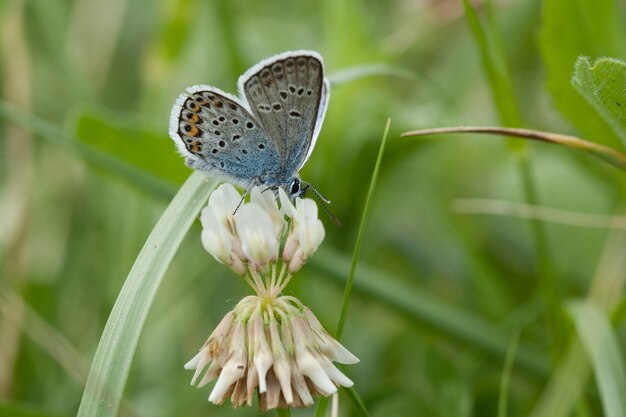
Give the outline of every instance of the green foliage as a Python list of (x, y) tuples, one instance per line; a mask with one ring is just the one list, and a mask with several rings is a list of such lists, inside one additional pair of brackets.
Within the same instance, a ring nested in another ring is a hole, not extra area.
[(121, 122), (112, 118), (103, 117), (93, 113), (86, 113), (78, 116), (76, 122), (75, 133), (77, 138), (102, 152), (116, 157), (133, 166), (137, 167), (153, 176), (172, 183), (181, 184), (188, 173), (188, 169), (181, 162), (171, 141), (160, 132), (148, 131), (137, 127), (138, 121)]
[[(524, 0), (513, 2), (312, 1), (308, 2), (222, 0), (211, 2), (192, 0), (127, 2), (13, 0), (0, 5), (0, 277), (0, 293), (7, 291), (29, 309), (27, 318), (12, 304), (0, 304), (0, 392), (0, 414), (36, 416), (110, 415), (136, 416), (255, 416), (256, 407), (236, 409), (207, 403), (208, 388), (189, 387), (190, 374), (182, 368), (230, 306), (247, 294), (246, 286), (208, 256), (200, 244), (200, 229), (192, 225), (212, 186), (195, 174), (179, 188), (189, 173), (168, 137), (169, 110), (184, 88), (201, 82), (235, 93), (237, 76), (258, 60), (285, 50), (314, 49), (321, 53), (333, 85), (329, 107), (317, 146), (301, 175), (330, 199), (341, 228), (323, 217), (327, 238), (308, 266), (292, 279), (289, 290), (314, 311), (328, 330), (343, 321), (342, 343), (362, 360), (346, 370), (356, 386), (340, 392), (340, 415), (368, 415), (591, 417), (623, 415), (626, 298), (622, 287), (608, 285), (611, 300), (589, 297), (605, 310), (590, 309), (586, 301), (566, 315), (560, 304), (580, 298), (595, 276), (608, 276), (607, 283), (621, 282), (623, 244), (614, 252), (606, 250), (607, 227), (623, 228), (624, 173), (559, 146), (524, 144), (512, 148), (482, 137), (441, 140), (397, 138), (400, 132), (431, 127), (467, 125), (509, 125), (573, 135), (588, 140), (582, 148), (610, 158), (595, 142), (621, 150), (625, 140), (624, 105), (625, 10), (614, 0)], [(494, 216), (493, 210), (461, 211), (459, 199), (469, 198), (493, 208), (529, 203), (545, 233), (539, 237), (514, 210)], [(347, 314), (342, 314), (343, 291), (352, 267), (354, 282)], [(377, 165), (382, 131), (388, 117), (393, 120), (382, 161)], [(379, 167), (375, 194), (368, 189), (375, 165)], [(606, 219), (587, 226), (581, 213)], [(361, 242), (359, 262), (350, 263), (357, 240)], [(89, 381), (81, 380), (85, 364), (92, 364)], [(293, 416), (315, 415), (311, 409), (290, 411)], [(367, 228), (360, 220), (367, 201)], [(549, 221), (557, 213), (564, 218), (557, 225)]]
[(216, 184), (208, 179), (204, 173), (195, 172), (187, 180), (165, 211), (147, 239), (128, 276), (112, 310), (104, 330), (95, 355), (77, 416), (88, 417), (95, 416), (104, 417), (117, 415), (129, 370), (142, 329), (162, 279), (172, 259), (176, 253), (185, 235), (198, 215)]
[(608, 56), (622, 56), (626, 50), (626, 44), (624, 34), (624, 19), (620, 17), (618, 2), (613, 0), (584, 1), (548, 0), (543, 3), (543, 24), (540, 32), (539, 41), (547, 77), (547, 87), (558, 109), (585, 137), (614, 146), (618, 143), (614, 134), (604, 120), (595, 113), (592, 106), (572, 87), (570, 80), (573, 68), (579, 56), (584, 55), (593, 57)]
[(576, 62), (572, 82), (574, 86), (587, 100), (613, 129), (623, 142), (626, 146), (626, 64), (622, 61), (610, 58), (600, 58), (592, 63), (588, 57), (580, 57)]

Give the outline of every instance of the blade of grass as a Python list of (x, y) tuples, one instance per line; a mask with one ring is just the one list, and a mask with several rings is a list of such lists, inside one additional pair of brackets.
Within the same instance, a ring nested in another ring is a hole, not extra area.
[(0, 100), (0, 116), (10, 122), (28, 129), (42, 138), (55, 145), (61, 146), (79, 156), (85, 161), (94, 167), (116, 175), (131, 184), (157, 197), (169, 200), (175, 193), (175, 187), (171, 184), (129, 164), (124, 162), (117, 158), (99, 151), (90, 146), (75, 139), (56, 126), (37, 117), (23, 113), (6, 103)]
[[(352, 290), (354, 277), (363, 239), (365, 227), (368, 217), (371, 199), (377, 182), (379, 171), (390, 126), (390, 120), (388, 117), (372, 175), (361, 218), (358, 231), (349, 272), (344, 287), (344, 292), (341, 311), (337, 329), (335, 336), (338, 341), (341, 338), (346, 318)], [(353, 388), (350, 392), (350, 397), (361, 414), (367, 417), (369, 414), (358, 394)], [(324, 397), (319, 400), (316, 410), (315, 416), (320, 417), (324, 416), (328, 402), (328, 398)]]
[(572, 148), (584, 151), (622, 170), (626, 170), (626, 154), (600, 144), (593, 142), (584, 140), (573, 136), (527, 129), (497, 127), (481, 126), (461, 126), (463, 127), (440, 128), (418, 130), (402, 133), (401, 137), (408, 137), (454, 133), (481, 133), (497, 135), (503, 135), (522, 138), (566, 146)]
[(343, 330), (347, 314), (353, 283), (355, 273), (362, 244), (365, 228), (369, 213), (371, 200), (373, 194), (376, 186), (379, 171), (390, 126), (390, 118), (387, 121), (379, 150), (372, 175), (358, 231), (352, 258), (349, 274), (345, 285), (341, 311), (336, 333), (335, 337), (340, 340)]
[[(506, 126), (522, 126), (522, 118), (516, 102), (513, 85), (504, 53), (504, 49), (500, 40), (501, 36), (495, 23), (496, 17), (495, 8), (488, 2), (487, 7), (492, 23), (490, 36), (495, 39), (492, 47), (469, 0), (462, 0), (466, 17), (480, 51), (483, 65), (500, 118), (502, 124)], [(554, 340), (551, 344), (554, 356), (558, 356), (558, 351), (564, 342), (566, 326), (564, 320), (559, 292), (552, 268), (546, 232), (544, 226), (539, 221), (530, 221), (541, 291), (546, 310), (546, 318)], [(522, 184), (525, 202), (534, 205), (538, 204), (538, 196), (536, 184), (532, 176), (532, 170), (527, 147), (525, 143), (518, 144), (510, 143), (514, 148)]]
[(569, 309), (573, 317), (577, 332), (592, 364), (604, 412), (607, 417), (626, 417), (626, 373), (619, 346), (618, 340), (611, 327), (610, 320), (602, 310), (591, 302), (579, 302), (572, 305)]
[[(584, 410), (587, 406), (587, 400), (584, 394), (586, 383), (591, 371), (591, 367), (580, 339), (573, 336), (570, 341), (568, 348), (550, 376), (550, 379), (530, 415), (532, 417), (567, 417), (571, 415), (575, 407)], [(626, 280), (623, 272), (626, 268), (626, 259), (623, 249), (626, 244), (626, 234), (618, 232), (610, 234), (603, 252), (601, 261), (591, 282), (588, 298), (590, 302), (604, 307), (607, 311), (611, 311), (617, 304), (622, 293)]]
[[(491, 93), (501, 120), (507, 126), (522, 126), (521, 118), (514, 97), (514, 90), (508, 74), (505, 58), (496, 53), (502, 48), (497, 48), (491, 47), (487, 36), (479, 20), (475, 10), (469, 0), (462, 0), (466, 18), (480, 52), (483, 68), (486, 74), (490, 87)], [(490, 12), (492, 12), (491, 20), (495, 20), (493, 7)]]
[[(486, 355), (492, 356), (499, 361), (504, 361), (510, 344), (510, 330), (495, 326), (472, 312), (455, 305), (447, 304), (427, 294), (421, 293), (418, 288), (401, 283), (394, 275), (361, 262), (359, 266), (359, 279), (355, 281), (354, 288), (357, 292), (364, 294), (400, 313), (415, 323), (428, 326), (447, 338), (454, 340), (464, 346), (469, 346)], [(329, 249), (320, 248), (314, 257), (309, 261), (309, 265), (317, 269), (322, 277), (345, 283), (345, 271), (349, 268), (350, 262), (348, 257)], [(517, 352), (516, 359), (519, 369), (531, 376), (543, 378), (549, 374), (548, 365), (538, 346), (520, 342)]]
[(507, 417), (508, 396), (510, 381), (517, 350), (520, 335), (519, 331), (515, 331), (512, 336), (507, 353), (505, 358), (503, 371), (500, 383), (500, 393), (498, 401), (498, 417)]
[(105, 327), (92, 364), (78, 412), (78, 417), (116, 417), (134, 353), (149, 310), (162, 279), (181, 242), (216, 184), (203, 173), (193, 172), (170, 203), (150, 234), (136, 260), (115, 303)]

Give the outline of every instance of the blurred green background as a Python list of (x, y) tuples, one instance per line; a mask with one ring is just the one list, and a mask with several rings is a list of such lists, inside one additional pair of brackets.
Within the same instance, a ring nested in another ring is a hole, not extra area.
[[(610, 394), (601, 380), (608, 367), (620, 382), (626, 340), (622, 217), (626, 185), (623, 172), (579, 152), (562, 147), (474, 135), (401, 139), (399, 133), (419, 128), (465, 125), (508, 125), (572, 134), (622, 150), (618, 134), (569, 82), (578, 56), (626, 58), (626, 4), (622, 1), (511, 0), (474, 2), (479, 21), (469, 20), (461, 0), (317, 1), (167, 0), (4, 0), (0, 2), (1, 175), (0, 194), (0, 415), (75, 416), (89, 367), (105, 323), (128, 272), (149, 233), (180, 184), (190, 174), (167, 135), (170, 109), (179, 93), (192, 84), (209, 84), (234, 93), (238, 76), (259, 60), (289, 49), (315, 49), (322, 54), (333, 88), (325, 123), (315, 150), (301, 174), (330, 199), (341, 228), (322, 216), (328, 235), (319, 251), (287, 288), (309, 306), (331, 332), (336, 328), (346, 278), (373, 167), (387, 117), (391, 117), (391, 130), (369, 216), (342, 343), (362, 360), (346, 370), (371, 416), (601, 416), (607, 414), (607, 397), (621, 403), (626, 392)], [(206, 402), (210, 389), (189, 387), (191, 373), (182, 369), (221, 318), (250, 289), (201, 249), (199, 221), (185, 239), (158, 293), (135, 354), (120, 414), (124, 416), (257, 416), (256, 407), (236, 410)], [(571, 312), (572, 301), (593, 298), (611, 327), (611, 353), (590, 362), (579, 336), (584, 326)], [(341, 416), (359, 415), (350, 398), (341, 391)], [(522, 217), (523, 204), (532, 204), (536, 222)], [(312, 409), (292, 413), (297, 416), (313, 416)]]

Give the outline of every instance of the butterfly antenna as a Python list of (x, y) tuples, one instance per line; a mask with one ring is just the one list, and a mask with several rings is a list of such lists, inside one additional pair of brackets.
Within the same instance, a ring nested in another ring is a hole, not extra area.
[(327, 205), (331, 204), (331, 201), (326, 198), (314, 187), (309, 183), (304, 182), (305, 187), (304, 188), (305, 191), (310, 189), (314, 194), (316, 199), (320, 204), (324, 210), (337, 226), (342, 226), (341, 222), (338, 219), (330, 210)]
[(248, 194), (248, 191), (246, 190), (243, 195), (241, 199), (238, 204), (234, 210), (233, 215), (232, 213), (233, 217), (241, 206), (245, 199)]

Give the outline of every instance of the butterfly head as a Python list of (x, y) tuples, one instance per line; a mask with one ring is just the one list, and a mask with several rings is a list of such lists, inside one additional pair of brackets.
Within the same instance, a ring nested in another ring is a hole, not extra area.
[(289, 197), (293, 200), (299, 197), (303, 197), (310, 186), (308, 183), (302, 182), (297, 176), (288, 184), (288, 189)]

